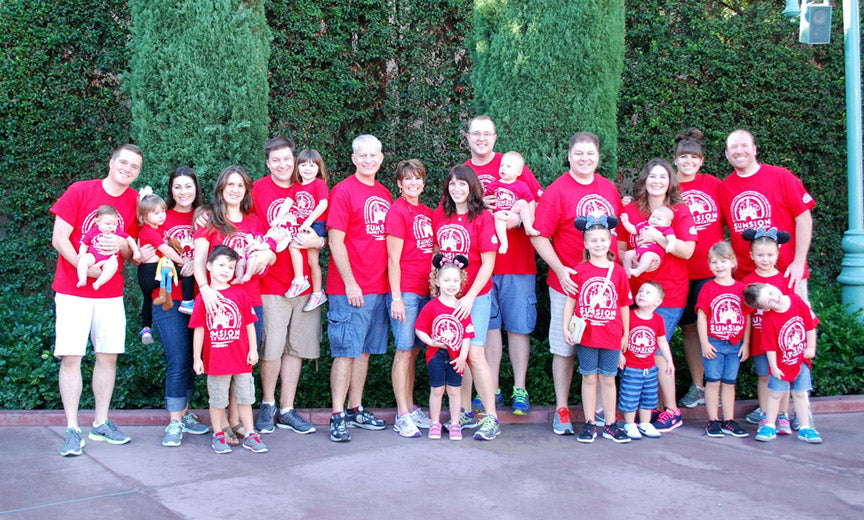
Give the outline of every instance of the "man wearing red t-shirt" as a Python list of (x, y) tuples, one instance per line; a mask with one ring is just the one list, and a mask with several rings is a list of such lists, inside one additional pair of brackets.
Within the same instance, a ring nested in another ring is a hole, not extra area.
[(599, 138), (590, 132), (580, 132), (570, 138), (568, 156), (570, 169), (547, 187), (538, 204), (534, 226), (540, 232), (540, 236), (532, 237), (531, 241), (537, 252), (549, 267), (548, 283), (550, 298), (550, 321), (549, 334), (550, 350), (553, 354), (552, 368), (556, 399), (556, 413), (553, 419), (553, 431), (560, 435), (574, 435), (571, 416), (567, 403), (574, 367), (575, 346), (569, 345), (564, 341), (562, 324), (564, 305), (568, 295), (576, 294), (577, 286), (572, 277), (575, 272), (574, 268), (583, 261), (584, 249), (583, 234), (574, 227), (574, 221), (577, 216), (620, 215), (622, 210), (620, 195), (613, 182), (595, 173), (599, 162)]
[[(276, 261), (260, 279), (260, 288), (263, 310), (263, 332), (261, 340), (260, 365), (262, 400), (255, 427), (261, 433), (272, 433), (277, 426), (302, 434), (313, 434), (317, 430), (294, 409), (296, 392), (304, 359), (317, 359), (320, 355), (321, 323), (319, 307), (307, 312), (302, 309), (309, 298), (309, 289), (294, 299), (285, 297), (294, 275), (288, 249), (276, 254)], [(277, 135), (265, 144), (265, 162), (270, 174), (255, 182), (253, 192), (253, 210), (268, 229), (278, 215), (284, 200), (293, 197), (295, 186), (292, 181), (295, 164), (294, 158), (295, 142)], [(293, 229), (286, 229), (285, 233), (296, 233), (296, 239), (307, 249), (323, 247), (324, 240), (313, 233), (298, 233)], [(281, 377), (282, 381), (278, 409), (275, 396), (277, 381)], [(303, 262), (304, 269), (308, 269), (308, 262)]]
[[(135, 238), (139, 232), (136, 218), (137, 192), (129, 187), (139, 175), (143, 159), (142, 151), (135, 145), (127, 144), (116, 149), (110, 158), (108, 175), (100, 180), (80, 181), (71, 185), (51, 208), (55, 218), (51, 244), (59, 252), (54, 282), (56, 316), (54, 356), (60, 358), (59, 387), (67, 423), (67, 428), (61, 456), (80, 455), (85, 442), (78, 424), (78, 407), (82, 389), (81, 361), (90, 337), (96, 356), (92, 382), (96, 413), (88, 438), (113, 444), (126, 444), (132, 439), (107, 418), (114, 387), (117, 355), (124, 352), (126, 322), (123, 301), (122, 259), (131, 257), (132, 252), (125, 239), (116, 234), (100, 240), (96, 248), (103, 255), (120, 254), (121, 264), (116, 274), (97, 291), (93, 289), (91, 280), (84, 287), (77, 287), (78, 246), (81, 239), (93, 225), (97, 208), (104, 204), (113, 206), (120, 214), (119, 227)], [(102, 270), (92, 266), (88, 272), (88, 279), (97, 277)]]
[(738, 262), (736, 276), (739, 280), (755, 269), (750, 253), (750, 243), (744, 240), (741, 234), (745, 229), (761, 227), (767, 228), (774, 227), (791, 233), (792, 240), (781, 248), (777, 267), (789, 280), (789, 287), (807, 301), (808, 279), (807, 257), (812, 237), (812, 221), (811, 210), (816, 203), (798, 178), (786, 168), (757, 163), (757, 148), (752, 134), (746, 130), (739, 129), (732, 132), (726, 140), (726, 158), (735, 171), (721, 182), (718, 196), (724, 218), (730, 227), (732, 243)]
[[(493, 373), (497, 406), (503, 406), (503, 399), (498, 382), (503, 347), (502, 326), (507, 330), (508, 346), (514, 379), (513, 398), (513, 414), (526, 416), (530, 411), (530, 403), (526, 385), (526, 380), (530, 351), (529, 335), (533, 332), (536, 322), (536, 299), (535, 288), (536, 268), (534, 251), (529, 238), (520, 225), (519, 214), (512, 214), (508, 222), (507, 236), (509, 245), (507, 253), (497, 255), (493, 278), (492, 305), (490, 324), (486, 339), (485, 354)], [(470, 119), (466, 136), (472, 157), (464, 163), (474, 170), (485, 189), (487, 185), (498, 180), (502, 154), (493, 151), (497, 138), (495, 122), (488, 116), (481, 115)], [(528, 167), (524, 166), (518, 179), (527, 185), (536, 200), (543, 192), (542, 187)], [(479, 412), (483, 405), (478, 398), (472, 402), (472, 407)]]
[[(331, 253), (331, 261), (328, 267), (326, 291), (329, 295), (328, 334), (333, 361), (330, 376), (333, 411), (330, 422), (330, 439), (335, 442), (350, 441), (347, 425), (372, 430), (384, 430), (385, 423), (363, 408), (362, 399), (370, 355), (386, 353), (389, 328), (386, 299), (389, 288), (386, 267), (388, 261), (385, 237), (385, 219), (393, 200), (389, 190), (375, 180), (383, 158), (380, 140), (371, 135), (360, 135), (352, 143), (355, 173), (335, 186), (330, 194), (327, 222)], [(344, 409), (347, 396), (348, 409)]]

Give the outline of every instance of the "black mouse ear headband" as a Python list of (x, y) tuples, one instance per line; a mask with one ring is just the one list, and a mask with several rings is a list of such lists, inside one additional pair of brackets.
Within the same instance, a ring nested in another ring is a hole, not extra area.
[(788, 242), (791, 240), (791, 236), (788, 232), (782, 231), (778, 231), (776, 227), (767, 228), (761, 226), (756, 229), (747, 229), (742, 232), (742, 238), (747, 241), (752, 242), (761, 238), (768, 238), (780, 245)]
[(577, 217), (574, 222), (574, 225), (576, 229), (584, 233), (585, 231), (595, 227), (602, 227), (611, 231), (613, 229), (619, 224), (619, 219), (614, 216), (601, 215), (597, 216), (591, 215)]
[(469, 264), (468, 258), (464, 255), (458, 254), (449, 254), (439, 253), (433, 256), (432, 263), (434, 268), (439, 269), (446, 264), (450, 264), (454, 265), (461, 270), (463, 270), (467, 268)]

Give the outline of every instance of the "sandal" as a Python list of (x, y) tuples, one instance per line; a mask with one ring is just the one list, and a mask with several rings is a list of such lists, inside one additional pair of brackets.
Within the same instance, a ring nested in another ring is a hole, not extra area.
[(242, 439), (246, 437), (246, 432), (242, 424), (239, 423), (234, 426), (231, 429), (234, 434), (238, 439)]
[(226, 427), (223, 430), (227, 444), (232, 446), (239, 445), (239, 439), (231, 428)]

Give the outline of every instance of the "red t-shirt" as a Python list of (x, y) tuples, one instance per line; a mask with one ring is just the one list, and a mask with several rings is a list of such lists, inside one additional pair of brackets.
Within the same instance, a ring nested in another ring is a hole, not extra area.
[[(292, 186), (294, 193), (293, 197), (294, 203), (290, 213), (296, 214), (298, 226), (302, 224), (312, 213), (320, 201), (328, 199), (328, 188), (326, 183), (323, 179), (317, 178), (307, 185), (296, 183)], [(326, 222), (327, 218), (327, 210), (323, 214), (316, 219), (316, 221)]]
[(792, 382), (798, 376), (806, 347), (806, 332), (816, 328), (816, 321), (809, 306), (797, 294), (790, 294), (791, 304), (789, 309), (785, 312), (766, 311), (763, 316), (762, 323), (762, 349), (767, 352), (773, 351), (777, 352), (777, 365), (784, 374), (783, 380)]
[[(621, 200), (617, 189), (613, 183), (598, 174), (594, 174), (594, 180), (588, 185), (579, 184), (568, 171), (551, 184), (540, 199), (536, 210), (535, 227), (543, 236), (551, 239), (553, 248), (561, 262), (566, 266), (573, 268), (583, 261), (584, 248), (583, 233), (574, 227), (574, 220), (579, 216), (619, 215), (621, 211)], [(564, 291), (554, 271), (550, 270), (546, 281), (550, 287), (560, 293)]]
[[(272, 177), (268, 175), (256, 181), (252, 192), (253, 202), (253, 211), (261, 222), (266, 224), (268, 229), (278, 214), (282, 204), (286, 198), (294, 199), (294, 192), (299, 185), (295, 184), (287, 188), (280, 187), (273, 181)], [(276, 260), (260, 278), (260, 288), (261, 294), (276, 295), (284, 295), (290, 286), (294, 277), (294, 273), (288, 249), (276, 254)], [(296, 201), (289, 214), (289, 222), (283, 225), (293, 238), (303, 221), (299, 219), (294, 211), (297, 206)], [(304, 251), (303, 269), (305, 275), (309, 276), (309, 269), (305, 251)], [(301, 294), (306, 295), (311, 292), (311, 288)]]
[[(137, 191), (128, 187), (119, 197), (110, 196), (102, 187), (102, 179), (74, 182), (50, 209), (50, 212), (73, 227), (69, 239), (73, 248), (77, 251), (82, 237), (94, 224), (97, 208), (102, 205), (111, 205), (121, 214), (117, 229), (122, 229), (133, 237), (137, 237), (139, 226), (136, 216), (137, 202)], [(58, 293), (87, 298), (108, 298), (123, 296), (123, 257), (119, 256), (119, 269), (111, 279), (97, 291), (93, 290), (92, 283), (77, 288), (77, 267), (58, 255), (56, 269), (52, 289)]]
[[(599, 268), (587, 261), (577, 266), (573, 280), (578, 286), (578, 294), (576, 295), (577, 313), (588, 322), (580, 343), (584, 346), (605, 349), (620, 349), (623, 335), (623, 324), (621, 314), (621, 307), (632, 305), (632, 298), (624, 269), (615, 263), (609, 282), (605, 282), (608, 267)], [(592, 308), (592, 300), (596, 300), (597, 304)]]
[[(448, 347), (448, 353), (451, 359), (457, 359), (460, 353), (463, 341), (475, 337), (473, 325), (469, 316), (461, 320), (457, 319), (453, 314), (456, 309), (441, 302), (439, 298), (435, 298), (425, 305), (421, 310), (415, 323), (415, 329), (426, 333), (435, 341), (442, 343)], [(435, 347), (427, 347), (426, 354), (427, 364), (440, 349)]]
[[(464, 163), (474, 170), (485, 190), (487, 185), (491, 182), (500, 179), (500, 164), (504, 154), (495, 152), (491, 161), (481, 166), (476, 165), (470, 158)], [(523, 170), (518, 179), (527, 184), (536, 198), (542, 195), (543, 189), (531, 170), (527, 166), (523, 166)]]
[(168, 244), (168, 239), (171, 238), (178, 240), (184, 251), (180, 255), (184, 262), (192, 262), (194, 255), (193, 226), (193, 211), (185, 212), (179, 212), (174, 209), (171, 209), (166, 212), (166, 219), (162, 226), (159, 228), (163, 235), (164, 242)]
[[(376, 181), (370, 186), (360, 181), (355, 174), (335, 185), (330, 194), (327, 224), (327, 228), (345, 232), (345, 245), (353, 275), (363, 294), (383, 294), (388, 292), (389, 288), (386, 269), (387, 259), (385, 236), (385, 219), (392, 203), (392, 195), (383, 185)], [(331, 260), (328, 267), (327, 284), (326, 289), (329, 294), (346, 295), (345, 285), (339, 273), (335, 262)]]
[(724, 240), (723, 233), (724, 222), (718, 203), (718, 192), (721, 181), (712, 175), (702, 174), (697, 174), (693, 181), (680, 183), (680, 194), (691, 211), (697, 234), (697, 240), (693, 255), (688, 261), (689, 271), (689, 279), (693, 280), (713, 277), (708, 265), (708, 249), (718, 242)]
[[(163, 235), (160, 229), (154, 228), (148, 224), (144, 224), (139, 231), (139, 247), (143, 247), (145, 245), (150, 245), (155, 249), (164, 244), (164, 240)], [(160, 289), (153, 289), (151, 292), (151, 299), (156, 299), (159, 295)], [(155, 252), (157, 258), (161, 258), (164, 256), (157, 249)], [(179, 294), (179, 291), (176, 293), (172, 290), (172, 299), (178, 299), (176, 298)], [(177, 268), (178, 272), (179, 275), (179, 268)]]
[(706, 315), (708, 326), (708, 336), (716, 339), (729, 341), (733, 345), (739, 344), (743, 338), (746, 321), (753, 309), (743, 303), (743, 291), (746, 286), (741, 282), (736, 281), (730, 286), (719, 285), (715, 280), (710, 280), (702, 288), (699, 294), (696, 306), (696, 310), (702, 310)]
[[(762, 326), (762, 319), (765, 312), (763, 309), (754, 309), (750, 316), (751, 321), (750, 350), (750, 357), (764, 354), (766, 352), (762, 348), (761, 340)], [(778, 271), (774, 276), (764, 277), (754, 271), (743, 278), (742, 282), (745, 287), (750, 284), (755, 283), (762, 283), (769, 284), (779, 289), (784, 294), (789, 295), (793, 292), (788, 286), (788, 278)]]
[(401, 196), (392, 205), (385, 221), (385, 234), (404, 240), (399, 262), (400, 268), (400, 287), (402, 292), (408, 292), (425, 296), (429, 296), (429, 277), (434, 244), (434, 236), (432, 226), (432, 210), (423, 204), (413, 205)]
[[(495, 233), (494, 222), (492, 214), (484, 210), (470, 222), (467, 215), (454, 214), (447, 218), (443, 209), (440, 205), (433, 213), (432, 220), (436, 243), (441, 253), (453, 255), (460, 254), (465, 255), (469, 261), (465, 293), (471, 288), (481, 266), (481, 253), (493, 251), (497, 251), (498, 243)], [(477, 296), (488, 293), (492, 287), (492, 281), (491, 276)]]
[(99, 231), (98, 226), (94, 225), (87, 232), (81, 240), (81, 245), (85, 245), (88, 246), (88, 252), (94, 256), (96, 263), (103, 261), (113, 256), (117, 258), (118, 254), (110, 255), (105, 255), (99, 252), (96, 247), (102, 239), (109, 238), (113, 234), (115, 234), (121, 238), (125, 239), (130, 237), (127, 233), (118, 227), (114, 233), (103, 233)]
[(517, 178), (514, 182), (508, 184), (504, 182), (499, 178), (488, 183), (485, 187), (485, 195), (495, 195), (496, 201), (494, 211), (510, 210), (518, 200), (524, 200), (528, 202), (536, 200), (530, 189), (526, 183)]
[[(663, 256), (658, 269), (630, 279), (631, 290), (636, 291), (644, 282), (652, 280), (661, 284), (665, 292), (663, 307), (680, 308), (685, 306), (689, 289), (689, 272), (688, 261), (670, 253)], [(689, 208), (683, 204), (678, 204), (672, 208), (674, 215), (672, 226), (675, 235), (678, 240), (689, 241), (697, 241), (696, 230)], [(623, 211), (627, 215), (634, 226), (648, 219), (647, 215), (642, 215), (634, 202), (626, 206)], [(620, 225), (618, 240), (627, 242), (630, 249), (636, 246), (635, 237), (631, 235)]]
[[(233, 222), (236, 231), (226, 237), (216, 230), (208, 227), (197, 230), (194, 235), (194, 239), (203, 238), (209, 241), (208, 254), (216, 245), (225, 245), (235, 250), (242, 257), (246, 257), (247, 237), (251, 237), (255, 242), (264, 242), (264, 230), (261, 222), (255, 214), (244, 215), (240, 222)], [(260, 275), (254, 275), (250, 281), (239, 285), (246, 293), (253, 306), (260, 306), (262, 302), (259, 284)]]
[(638, 316), (636, 312), (630, 312), (628, 347), (624, 354), (626, 367), (637, 369), (649, 369), (655, 366), (654, 355), (658, 348), (657, 338), (665, 336), (665, 326), (662, 316), (654, 312), (649, 319), (644, 319)]
[(235, 285), (219, 291), (223, 298), (220, 302), (220, 310), (215, 313), (206, 313), (202, 297), (197, 295), (189, 321), (189, 328), (203, 327), (205, 331), (202, 358), (206, 375), (214, 376), (232, 375), (252, 372), (252, 366), (246, 362), (249, 351), (249, 339), (246, 326), (257, 321), (252, 305), (245, 292)]
[[(815, 206), (815, 202), (798, 178), (787, 169), (771, 165), (761, 164), (759, 170), (749, 177), (742, 177), (734, 172), (721, 182), (718, 197), (723, 215), (731, 230), (732, 245), (738, 260), (738, 269), (735, 276), (740, 279), (754, 270), (755, 266), (750, 256), (750, 243), (744, 240), (741, 235), (744, 230), (762, 227), (768, 228), (773, 227), (792, 234), (792, 240), (780, 247), (777, 267), (782, 273), (794, 259), (795, 251), (795, 218)], [(810, 275), (805, 269), (805, 278)]]

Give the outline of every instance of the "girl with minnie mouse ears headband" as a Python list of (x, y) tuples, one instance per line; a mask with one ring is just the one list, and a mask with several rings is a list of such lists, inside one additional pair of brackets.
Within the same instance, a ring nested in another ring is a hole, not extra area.
[(454, 268), (460, 272), (460, 285), (459, 290), (456, 296), (457, 298), (461, 297), (467, 278), (466, 270), (469, 264), (468, 258), (464, 255), (459, 254), (453, 255), (441, 253), (437, 253), (432, 260), (433, 269), (430, 275), (430, 292), (432, 297), (437, 297), (441, 294), (440, 290), (439, 281), (443, 272)]
[(597, 216), (592, 215), (577, 217), (574, 222), (574, 227), (578, 230), (583, 232), (585, 248), (584, 253), (584, 261), (591, 261), (591, 255), (589, 243), (589, 235), (597, 232), (606, 234), (608, 238), (607, 250), (605, 254), (606, 258), (610, 261), (614, 259), (614, 253), (609, 248), (612, 242), (611, 230), (615, 228), (619, 223), (619, 219), (614, 216), (601, 215)]
[(767, 229), (761, 226), (756, 229), (747, 229), (742, 232), (742, 238), (747, 241), (751, 242), (751, 247), (757, 243), (764, 243), (769, 240), (772, 241), (779, 246), (780, 245), (788, 242), (791, 240), (791, 236), (788, 232), (780, 231), (775, 227)]

